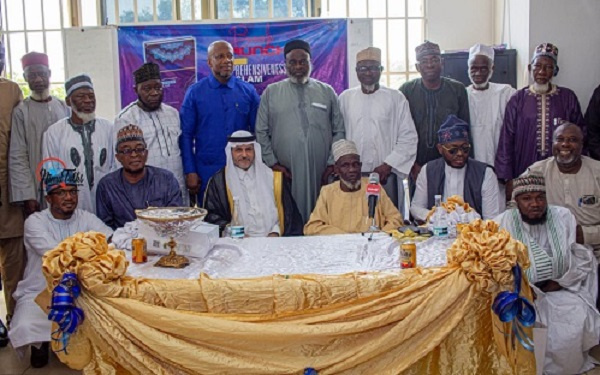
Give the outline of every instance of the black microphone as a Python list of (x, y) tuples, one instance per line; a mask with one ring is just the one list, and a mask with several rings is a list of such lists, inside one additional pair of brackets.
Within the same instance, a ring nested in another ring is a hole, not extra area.
[(374, 219), (375, 213), (376, 208), (380, 194), (381, 187), (379, 183), (379, 174), (374, 172), (369, 175), (369, 181), (367, 186), (366, 193), (368, 201), (368, 214), (370, 219)]

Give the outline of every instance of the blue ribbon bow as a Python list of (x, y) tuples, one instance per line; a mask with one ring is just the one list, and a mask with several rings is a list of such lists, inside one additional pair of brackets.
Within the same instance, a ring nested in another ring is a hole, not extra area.
[(313, 368), (308, 367), (310, 368), (305, 368), (303, 375), (318, 375), (318, 372)]
[(536, 313), (533, 304), (524, 297), (520, 297), (522, 272), (520, 267), (517, 263), (512, 269), (514, 276), (514, 284), (515, 282), (514, 292), (504, 291), (498, 294), (493, 302), (492, 309), (502, 322), (507, 323), (512, 322), (512, 332), (522, 346), (529, 351), (534, 351), (534, 345), (532, 339), (528, 337), (524, 331), (523, 327), (532, 327), (536, 319)]
[(80, 294), (81, 290), (78, 282), (77, 277), (74, 273), (69, 272), (64, 274), (59, 284), (53, 289), (52, 296), (52, 302), (51, 309), (48, 315), (48, 319), (58, 324), (58, 329), (53, 332), (51, 336), (53, 340), (61, 342), (62, 348), (55, 352), (65, 351), (71, 334), (73, 334), (84, 319), (84, 313), (82, 309), (75, 306), (74, 301)]

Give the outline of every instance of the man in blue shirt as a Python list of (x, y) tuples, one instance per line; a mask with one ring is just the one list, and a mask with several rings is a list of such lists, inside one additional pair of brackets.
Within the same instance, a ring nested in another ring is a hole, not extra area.
[(180, 112), (182, 134), (180, 138), (180, 146), (182, 155), (184, 172), (187, 186), (191, 194), (199, 194), (198, 202), (201, 202), (208, 181), (212, 175), (225, 166), (226, 160), (224, 149), (227, 142), (227, 137), (237, 130), (245, 130), (254, 133), (256, 117), (260, 99), (254, 87), (233, 75), (233, 49), (230, 43), (223, 41), (217, 41), (210, 44), (208, 48), (208, 64), (213, 73), (190, 87), (185, 96)]

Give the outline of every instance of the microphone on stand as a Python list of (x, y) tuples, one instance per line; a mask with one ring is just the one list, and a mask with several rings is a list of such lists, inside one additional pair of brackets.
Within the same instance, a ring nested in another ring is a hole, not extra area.
[(374, 232), (378, 232), (380, 229), (376, 226), (375, 212), (378, 202), (380, 195), (381, 187), (379, 183), (379, 174), (375, 172), (370, 174), (366, 191), (366, 194), (368, 202), (368, 218), (371, 219), (371, 225), (369, 229), (371, 233), (369, 240), (371, 240)]

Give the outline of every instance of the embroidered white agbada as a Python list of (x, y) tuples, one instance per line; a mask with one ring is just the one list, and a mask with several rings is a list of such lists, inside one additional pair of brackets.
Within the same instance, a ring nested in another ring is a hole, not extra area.
[(93, 122), (93, 129), (87, 126), (92, 123), (81, 125), (72, 125), (69, 118), (65, 118), (50, 126), (44, 135), (42, 153), (44, 158), (53, 157), (59, 158), (66, 164), (65, 169), (75, 168), (83, 178), (83, 184), (78, 186), (79, 194), (79, 208), (95, 214), (96, 197), (96, 189), (100, 180), (113, 169), (115, 165), (113, 135), (112, 131), (113, 125), (110, 121), (97, 117)]
[(113, 141), (116, 145), (116, 135), (120, 128), (127, 125), (132, 124), (139, 126), (143, 131), (148, 153), (147, 165), (153, 166), (169, 170), (173, 173), (178, 182), (181, 189), (184, 207), (189, 205), (189, 194), (185, 182), (183, 171), (182, 158), (178, 142), (181, 131), (180, 120), (178, 111), (174, 108), (163, 103), (156, 111), (145, 111), (137, 105), (137, 101), (131, 103), (120, 112), (117, 116), (113, 130), (115, 138)]
[(48, 251), (53, 249), (64, 239), (78, 232), (95, 231), (103, 233), (109, 238), (113, 231), (94, 215), (84, 210), (76, 209), (71, 218), (66, 220), (55, 219), (48, 208), (32, 215), (25, 221), (24, 240), (27, 253), (27, 263), (22, 280), (18, 284), (13, 296), (16, 301), (15, 312), (10, 327), (9, 335), (12, 346), (22, 354), (27, 345), (37, 344), (43, 342), (50, 341), (51, 329), (51, 323), (48, 319), (46, 314), (37, 304), (34, 300), (47, 286), (42, 273), (42, 257)]
[[(496, 176), (491, 168), (486, 168), (482, 189), (482, 215), (483, 219), (493, 219), (499, 212), (499, 195), (498, 184)], [(417, 179), (415, 193), (411, 202), (410, 211), (414, 218), (420, 220), (425, 220), (431, 208), (427, 207), (428, 203), (427, 170), (427, 164), (425, 164), (421, 170)], [(464, 192), (464, 187), (465, 175), (467, 168), (452, 168), (446, 164), (444, 169), (445, 173), (444, 190), (442, 197), (442, 201), (446, 201), (449, 196), (456, 195), (463, 196)]]
[[(245, 227), (245, 232), (251, 237), (264, 237), (273, 232), (280, 234), (280, 230), (278, 214), (275, 202), (273, 187), (273, 171), (263, 163), (260, 158), (261, 152), (261, 147), (259, 143), (255, 142), (228, 142), (225, 150), (226, 156), (226, 163), (225, 176), (227, 187), (230, 191), (233, 197), (239, 199), (240, 213), (242, 222)], [(257, 158), (251, 167), (246, 171), (234, 165), (231, 152), (231, 148), (242, 144), (253, 144), (255, 152)], [(232, 135), (239, 134), (237, 132)]]
[[(588, 371), (594, 367), (594, 361), (587, 352), (598, 343), (600, 336), (600, 315), (595, 306), (597, 291), (597, 262), (591, 249), (575, 243), (576, 229), (576, 219), (569, 210), (563, 207), (549, 205), (546, 224), (530, 225), (523, 222), (518, 209), (510, 209), (495, 218), (502, 228), (507, 229), (513, 237), (524, 243), (528, 248), (531, 268), (525, 272), (537, 296), (534, 302), (537, 313), (537, 320), (548, 327), (547, 350), (543, 366), (545, 374), (578, 374)], [(564, 288), (559, 291), (544, 293), (532, 284), (546, 280), (554, 280)]]

